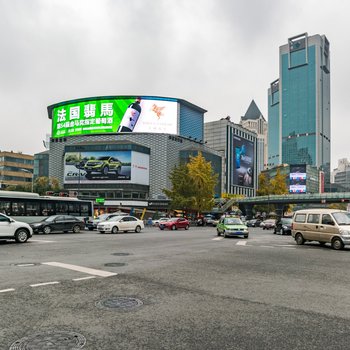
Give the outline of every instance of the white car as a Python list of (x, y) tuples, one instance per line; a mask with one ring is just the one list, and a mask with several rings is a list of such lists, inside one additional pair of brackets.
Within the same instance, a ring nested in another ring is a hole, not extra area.
[(132, 231), (139, 233), (143, 228), (144, 230), (144, 225), (143, 221), (136, 218), (137, 217), (129, 216), (116, 216), (111, 218), (107, 221), (101, 222), (97, 225), (97, 230), (101, 233), (117, 233), (121, 231), (123, 232)]
[(155, 220), (153, 220), (153, 226), (159, 226), (160, 223), (163, 223), (169, 220), (169, 218), (162, 217), (162, 218)]
[(0, 239), (15, 239), (19, 243), (25, 243), (33, 235), (33, 231), (30, 225), (26, 223), (17, 221), (6, 215), (0, 213)]

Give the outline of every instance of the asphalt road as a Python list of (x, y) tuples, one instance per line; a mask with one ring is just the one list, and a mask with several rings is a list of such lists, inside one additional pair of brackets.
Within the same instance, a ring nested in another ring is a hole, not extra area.
[(338, 252), (312, 243), (297, 247), (290, 236), (277, 236), (268, 231), (251, 228), (249, 240), (217, 237), (215, 228), (206, 227), (172, 232), (147, 228), (143, 232), (112, 235), (86, 231), (78, 234), (35, 235), (27, 244), (0, 242), (0, 349), (80, 349), (215, 349), (350, 349), (350, 297), (349, 272), (350, 248)]

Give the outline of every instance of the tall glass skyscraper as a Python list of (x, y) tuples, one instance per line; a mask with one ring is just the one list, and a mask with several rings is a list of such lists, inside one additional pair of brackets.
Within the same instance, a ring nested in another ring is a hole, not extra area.
[(269, 137), (268, 146), (268, 161), (269, 167), (283, 163), (292, 164), (307, 164), (316, 166), (325, 172), (326, 178), (329, 182), (330, 166), (330, 72), (329, 43), (326, 37), (318, 35), (310, 36), (306, 33), (288, 39), (288, 44), (279, 47), (280, 57), (279, 78), (272, 83), (268, 92)]

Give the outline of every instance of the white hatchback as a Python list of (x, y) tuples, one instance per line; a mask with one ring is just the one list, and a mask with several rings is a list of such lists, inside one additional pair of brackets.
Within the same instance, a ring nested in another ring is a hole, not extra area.
[(0, 239), (15, 239), (19, 243), (25, 243), (33, 235), (33, 231), (30, 225), (26, 223), (17, 221), (11, 218), (4, 214), (0, 214)]
[(139, 233), (143, 228), (144, 230), (144, 225), (143, 221), (136, 218), (137, 217), (129, 216), (116, 216), (111, 218), (107, 221), (101, 222), (97, 225), (97, 230), (101, 233), (117, 233), (121, 231), (123, 232), (132, 231)]

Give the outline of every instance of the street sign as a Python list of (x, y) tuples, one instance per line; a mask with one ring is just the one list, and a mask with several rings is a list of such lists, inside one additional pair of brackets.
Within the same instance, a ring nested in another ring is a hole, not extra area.
[(95, 200), (97, 204), (104, 204), (105, 200), (105, 198), (96, 198), (96, 200)]

